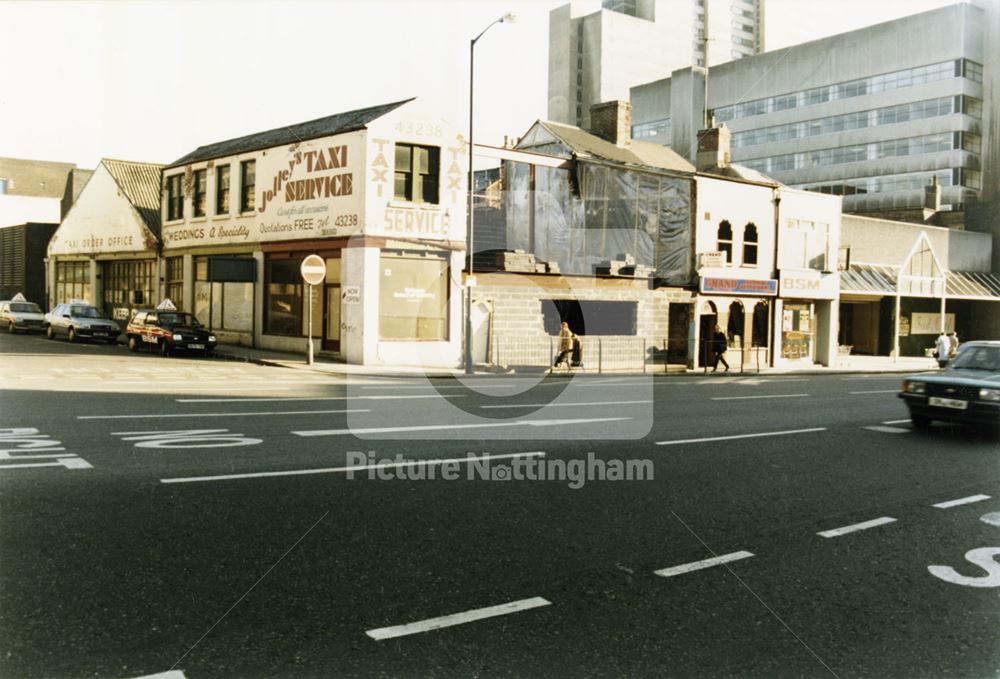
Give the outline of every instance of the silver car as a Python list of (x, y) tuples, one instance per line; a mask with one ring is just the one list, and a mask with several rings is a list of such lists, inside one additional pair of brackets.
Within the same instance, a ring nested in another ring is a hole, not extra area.
[(45, 317), (38, 305), (32, 302), (11, 300), (0, 302), (0, 327), (5, 327), (12, 334), (18, 331), (33, 332), (45, 332)]
[(117, 323), (107, 318), (96, 308), (87, 304), (65, 303), (57, 306), (45, 316), (46, 330), (47, 336), (51, 339), (64, 334), (71, 343), (81, 339), (88, 339), (104, 341), (108, 343), (115, 343), (121, 331)]

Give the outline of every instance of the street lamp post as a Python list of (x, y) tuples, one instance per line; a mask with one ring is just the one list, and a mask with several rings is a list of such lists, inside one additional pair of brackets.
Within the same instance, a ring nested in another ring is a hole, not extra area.
[(473, 374), (472, 337), (472, 290), (470, 284), (473, 280), (474, 230), (474, 218), (473, 214), (474, 200), (473, 140), (474, 102), (473, 92), (474, 84), (474, 50), (476, 42), (492, 27), (499, 23), (512, 23), (516, 19), (513, 14), (508, 13), (489, 24), (474, 38), (470, 42), (469, 106), (468, 163), (468, 174), (467, 185), (468, 197), (467, 220), (467, 241), (468, 273), (465, 295), (465, 342), (464, 361), (466, 374)]

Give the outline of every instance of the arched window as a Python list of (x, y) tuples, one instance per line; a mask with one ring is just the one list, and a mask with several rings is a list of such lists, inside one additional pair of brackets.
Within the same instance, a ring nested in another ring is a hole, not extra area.
[(717, 251), (725, 253), (725, 262), (733, 262), (732, 249), (733, 233), (732, 226), (728, 221), (724, 220), (719, 225), (717, 235)]
[(743, 264), (748, 265), (756, 265), (758, 262), (758, 231), (756, 225), (752, 223), (747, 223), (744, 229), (743, 238)]

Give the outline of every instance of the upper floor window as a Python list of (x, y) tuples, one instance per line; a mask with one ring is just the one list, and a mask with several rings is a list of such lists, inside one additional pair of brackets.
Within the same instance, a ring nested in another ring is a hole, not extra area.
[(733, 231), (730, 222), (724, 220), (719, 225), (717, 233), (717, 251), (725, 253), (725, 262), (733, 262), (732, 252), (733, 240)]
[(192, 213), (194, 217), (204, 217), (206, 213), (207, 169), (194, 170), (193, 177), (193, 204)]
[(178, 174), (167, 178), (167, 221), (183, 219), (183, 198), (182, 175)]
[(395, 144), (394, 199), (420, 203), (430, 203), (437, 204), (439, 200), (439, 148), (406, 144)]
[(784, 269), (798, 269), (823, 271), (827, 270), (827, 252), (829, 245), (829, 225), (825, 223), (800, 220), (789, 220), (785, 231), (781, 234), (779, 268)]
[(215, 215), (228, 215), (230, 210), (230, 165), (223, 165), (216, 168), (216, 182)]
[(241, 161), (240, 168), (241, 172), (240, 213), (253, 211), (255, 206), (254, 196), (255, 192), (255, 160)]
[(748, 265), (756, 265), (758, 262), (758, 231), (756, 225), (752, 223), (747, 223), (744, 229), (743, 238), (743, 264)]

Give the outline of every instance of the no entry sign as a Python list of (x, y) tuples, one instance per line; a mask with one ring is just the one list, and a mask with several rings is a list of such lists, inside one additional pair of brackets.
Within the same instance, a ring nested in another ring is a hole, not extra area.
[(302, 263), (300, 269), (303, 280), (310, 285), (318, 285), (325, 281), (326, 273), (326, 265), (324, 259), (317, 255), (313, 254), (306, 257)]

